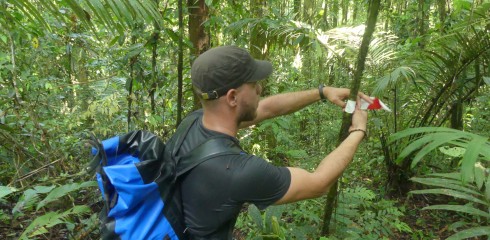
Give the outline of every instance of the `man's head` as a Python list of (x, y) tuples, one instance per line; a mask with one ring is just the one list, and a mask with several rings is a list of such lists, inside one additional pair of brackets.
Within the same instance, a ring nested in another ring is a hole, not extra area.
[(235, 89), (246, 83), (252, 83), (267, 78), (272, 72), (272, 65), (269, 61), (255, 60), (246, 50), (233, 46), (224, 46), (211, 49), (200, 55), (194, 62), (191, 69), (191, 76), (194, 87), (197, 89), (202, 99), (208, 100), (216, 99), (224, 95), (231, 89)]

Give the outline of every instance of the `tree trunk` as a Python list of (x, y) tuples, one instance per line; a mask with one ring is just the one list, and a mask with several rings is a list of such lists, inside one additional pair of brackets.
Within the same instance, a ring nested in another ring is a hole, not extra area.
[(425, 35), (427, 31), (428, 23), (426, 23), (426, 20), (428, 20), (428, 12), (426, 5), (425, 0), (418, 0), (418, 36), (422, 37), (421, 38), (419, 42), (419, 47), (421, 48), (425, 48), (425, 41), (426, 37)]
[[(149, 96), (151, 103), (151, 110), (152, 114), (156, 114), (156, 110), (155, 95), (158, 84), (157, 81), (158, 81), (157, 72), (157, 57), (158, 41), (160, 37), (159, 32), (160, 32), (160, 28), (157, 22), (154, 22), (154, 30), (152, 36), (152, 56), (151, 60), (152, 68), (152, 72), (151, 76), (152, 80), (149, 91)], [(155, 0), (156, 7), (158, 4), (159, 0)]]
[(293, 12), (295, 15), (295, 20), (300, 20), (301, 18), (301, 0), (294, 0), (293, 5)]
[(385, 31), (389, 31), (390, 24), (393, 13), (392, 15), (392, 4), (391, 0), (386, 0), (385, 3), (385, 7), (384, 7), (386, 14), (386, 16), (384, 24), (384, 29)]
[(342, 0), (342, 23), (343, 25), (347, 24), (348, 18), (349, 4), (349, 0)]
[(179, 125), (182, 120), (183, 104), (183, 39), (184, 35), (183, 16), (183, 5), (182, 0), (178, 0), (178, 15), (179, 29), (180, 37), (178, 43), (178, 83), (177, 106), (177, 114), (176, 127)]
[(336, 28), (338, 26), (338, 22), (339, 4), (338, 0), (332, 0), (331, 5), (332, 3), (332, 8), (331, 6), (332, 12), (330, 13), (332, 17), (331, 23), (332, 27), (332, 28)]
[(329, 29), (329, 17), (328, 19), (329, 13), (328, 15), (329, 8), (329, 4), (328, 0), (325, 0), (324, 5), (322, 20), (322, 24), (321, 24), (323, 32)]
[(440, 32), (443, 33), (444, 33), (445, 29), (444, 30), (445, 25), (446, 15), (447, 15), (446, 6), (446, 0), (437, 0), (437, 5), (439, 17), (440, 27)]
[[(368, 52), (370, 42), (375, 28), (380, 5), (380, 0), (372, 0), (370, 3), (366, 27), (361, 44), (356, 65), (357, 66), (351, 86), (349, 99), (355, 101), (359, 90), (362, 76), (364, 70), (366, 57)], [(325, 212), (323, 222), (322, 235), (327, 236), (330, 234), (329, 227), (332, 216), (333, 213), (338, 192), (338, 182), (337, 180), (331, 188), (327, 196), (327, 201), (325, 207)], [(352, 122), (351, 116), (352, 115), (344, 112), (343, 117), (341, 130), (339, 131), (338, 146), (348, 135), (348, 130)]]
[(353, 3), (352, 18), (352, 22), (355, 24), (357, 21), (359, 9), (359, 4), (360, 4), (358, 0), (352, 0), (354, 1)]
[[(189, 29), (189, 38), (192, 43), (193, 47), (191, 51), (191, 64), (195, 58), (210, 48), (210, 36), (206, 31), (204, 27), (204, 23), (209, 17), (209, 12), (208, 8), (205, 3), (205, 0), (188, 0), (187, 4), (188, 8), (189, 16), (189, 21), (188, 25)], [(193, 109), (200, 109), (201, 105), (198, 97), (194, 95)]]

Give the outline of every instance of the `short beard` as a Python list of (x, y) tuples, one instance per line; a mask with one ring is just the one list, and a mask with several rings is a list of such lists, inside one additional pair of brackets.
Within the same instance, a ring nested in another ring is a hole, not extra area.
[(244, 111), (242, 111), (238, 117), (238, 124), (240, 124), (242, 122), (250, 121), (254, 120), (257, 116), (257, 109), (251, 108), (253, 107), (248, 106)]

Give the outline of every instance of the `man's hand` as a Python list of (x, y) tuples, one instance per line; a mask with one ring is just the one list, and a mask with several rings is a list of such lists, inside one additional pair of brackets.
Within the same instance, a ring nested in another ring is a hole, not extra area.
[[(324, 94), (329, 101), (343, 108), (345, 108), (346, 104), (344, 101), (345, 100), (349, 97), (350, 91), (349, 89), (343, 88), (337, 88), (325, 86), (323, 89)], [(363, 99), (369, 103), (372, 103), (372, 101), (369, 96), (368, 96), (361, 92), (358, 92), (358, 98), (362, 98)]]
[(353, 112), (352, 119), (352, 123), (349, 129), (349, 132), (356, 129), (360, 129), (366, 131), (367, 129), (367, 117), (368, 115), (366, 110), (361, 110), (359, 106), (361, 105), (357, 104), (356, 107), (355, 111)]

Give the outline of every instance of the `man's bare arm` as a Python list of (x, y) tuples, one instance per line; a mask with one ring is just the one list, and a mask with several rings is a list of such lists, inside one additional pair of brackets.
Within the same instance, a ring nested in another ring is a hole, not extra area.
[[(326, 193), (332, 185), (351, 162), (359, 144), (364, 137), (365, 133), (362, 131), (352, 131), (349, 135), (338, 147), (324, 158), (318, 166), (316, 170), (312, 173), (300, 168), (289, 168), (291, 175), (291, 182), (288, 190), (284, 196), (277, 202), (274, 204), (282, 204), (307, 199), (319, 197)], [(349, 130), (359, 129), (366, 130), (367, 112), (356, 109), (353, 116), (353, 123)]]
[[(254, 125), (262, 121), (272, 118), (293, 113), (321, 99), (318, 89), (317, 89), (285, 93), (275, 95), (262, 99), (259, 103), (257, 111), (257, 117), (252, 121), (242, 122), (238, 128), (243, 128)], [(344, 99), (348, 98), (350, 91), (349, 89), (342, 88), (324, 87), (323, 90), (324, 96), (331, 102), (341, 107), (345, 107)], [(369, 102), (373, 101), (366, 95), (360, 92), (358, 96)]]

